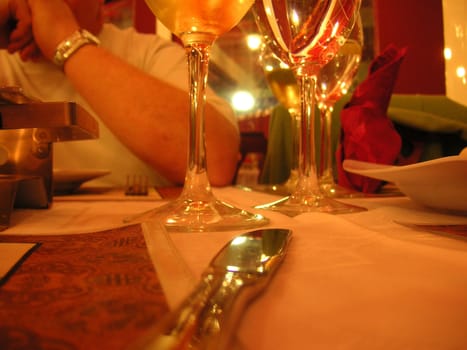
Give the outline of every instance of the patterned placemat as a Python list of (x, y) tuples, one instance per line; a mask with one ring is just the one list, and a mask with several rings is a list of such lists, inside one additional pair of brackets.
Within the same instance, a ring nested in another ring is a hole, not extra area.
[(21, 263), (0, 288), (0, 349), (52, 349), (56, 350), (93, 349), (124, 349), (131, 344), (168, 311), (168, 306), (158, 276), (150, 259), (140, 225), (133, 225), (95, 233), (67, 235), (33, 236), (14, 236), (0, 235), (0, 242), (34, 242), (40, 245)]

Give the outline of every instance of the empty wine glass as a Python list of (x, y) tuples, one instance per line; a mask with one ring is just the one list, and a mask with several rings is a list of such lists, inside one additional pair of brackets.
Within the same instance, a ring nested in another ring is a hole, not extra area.
[(350, 35), (343, 46), (339, 50), (335, 57), (320, 70), (317, 79), (316, 98), (320, 114), (321, 128), (320, 133), (321, 137), (320, 142), (320, 165), (318, 173), (318, 177), (321, 188), (325, 195), (337, 198), (349, 197), (361, 195), (359, 193), (338, 185), (334, 180), (333, 161), (333, 147), (331, 143), (332, 139), (332, 115), (335, 103), (343, 96), (347, 93), (358, 70), (362, 54), (363, 38), (362, 24), (359, 16), (358, 19)]
[(286, 195), (290, 194), (296, 186), (298, 179), (298, 160), (299, 150), (298, 136), (300, 129), (300, 100), (299, 89), (293, 72), (288, 65), (278, 58), (271, 50), (269, 46), (263, 44), (260, 53), (260, 63), (265, 74), (266, 80), (272, 92), (282, 106), (286, 108), (290, 114), (291, 122), (292, 158), (289, 178), (282, 184), (274, 185), (274, 192)]
[(346, 213), (351, 211), (352, 206), (336, 201), (323, 195), (318, 182), (315, 154), (315, 139), (314, 135), (315, 111), (315, 92), (317, 76), (321, 68), (331, 60), (345, 42), (355, 23), (360, 6), (360, 0), (284, 0), (275, 2), (270, 0), (256, 0), (254, 7), (255, 19), (265, 41), (276, 55), (290, 66), (296, 77), (299, 86), (301, 99), (301, 126), (299, 154), (299, 177), (297, 185), (292, 194), (275, 202), (256, 207), (260, 208), (279, 211), (290, 216), (294, 216), (304, 212), (315, 211), (331, 213)]
[(255, 214), (223, 202), (214, 197), (207, 175), (204, 122), (205, 92), (207, 81), (209, 54), (213, 43), (218, 36), (228, 31), (237, 24), (251, 7), (253, 0), (206, 0), (202, 1), (194, 0), (145, 0), (151, 10), (159, 20), (181, 40), (186, 50), (188, 65), (190, 92), (190, 122), (188, 164), (183, 191), (177, 199), (165, 205), (131, 218), (126, 221), (157, 219), (164, 223), (166, 228), (171, 231), (215, 231), (240, 229), (260, 226), (268, 223), (268, 219), (259, 214)]

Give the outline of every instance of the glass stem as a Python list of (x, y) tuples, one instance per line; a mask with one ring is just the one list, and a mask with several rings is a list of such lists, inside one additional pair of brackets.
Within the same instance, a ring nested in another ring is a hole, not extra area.
[(296, 196), (300, 196), (300, 193), (309, 193), (320, 194), (317, 175), (315, 148), (315, 135), (314, 131), (315, 119), (315, 91), (317, 78), (316, 74), (297, 74), (297, 79), (300, 91), (301, 99), (301, 127), (299, 155), (299, 178)]
[(295, 108), (290, 108), (289, 113), (291, 117), (292, 133), (292, 155), (291, 172), (298, 172), (299, 166), (299, 151), (300, 129), (300, 112)]
[(332, 109), (324, 105), (320, 111), (321, 132), (320, 133), (321, 137), (320, 148), (320, 160), (319, 179), (321, 183), (333, 183), (333, 169), (332, 162), (333, 158), (332, 153), (331, 133), (332, 113)]
[(190, 99), (189, 142), (188, 166), (182, 196), (195, 200), (210, 200), (207, 198), (212, 196), (211, 188), (207, 174), (207, 168), (205, 138), (205, 120), (204, 116), (206, 100), (206, 88), (208, 75), (210, 43), (193, 43), (185, 47), (188, 62), (189, 72)]

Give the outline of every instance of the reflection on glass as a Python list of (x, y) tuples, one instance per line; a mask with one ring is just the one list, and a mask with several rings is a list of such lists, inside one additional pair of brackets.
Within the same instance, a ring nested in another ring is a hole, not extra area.
[[(258, 206), (260, 208), (279, 211), (288, 215), (292, 216), (305, 212), (315, 211), (331, 213), (348, 212), (352, 207), (324, 196), (318, 183), (315, 155), (314, 121), (315, 117), (315, 93), (317, 77), (321, 68), (333, 58), (340, 48), (344, 44), (352, 29), (356, 20), (360, 6), (360, 0), (312, 0), (308, 1), (298, 0), (285, 0), (276, 2), (269, 0), (256, 0), (254, 8), (258, 26), (266, 42), (274, 53), (291, 67), (297, 80), (300, 93), (300, 106), (299, 177), (297, 184), (292, 194), (276, 202)], [(362, 209), (353, 207), (357, 210)]]
[(363, 32), (360, 18), (359, 18), (346, 42), (339, 50), (335, 57), (320, 70), (317, 80), (316, 98), (320, 112), (321, 130), (320, 151), (319, 182), (322, 190), (326, 196), (335, 197), (335, 198), (356, 196), (361, 194), (337, 185), (334, 179), (333, 162), (333, 149), (331, 132), (332, 130), (332, 114), (335, 103), (343, 96), (347, 93), (358, 70), (362, 54), (363, 38)]

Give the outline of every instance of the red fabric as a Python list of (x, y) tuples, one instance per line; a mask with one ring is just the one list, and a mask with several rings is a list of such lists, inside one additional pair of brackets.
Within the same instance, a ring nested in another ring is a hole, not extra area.
[(406, 54), (407, 48), (399, 49), (391, 44), (384, 52), (374, 59), (370, 66), (368, 76), (355, 90), (349, 102), (341, 112), (341, 131), (340, 142), (336, 153), (339, 185), (367, 193), (374, 193), (382, 186), (382, 181), (346, 172), (341, 165), (345, 159), (351, 159), (383, 164), (394, 164), (400, 152), (402, 143), (400, 136), (387, 116), (387, 110), (400, 65)]
[(38, 243), (37, 248), (20, 263), (0, 286), (0, 346), (1, 350), (12, 349), (64, 349), (83, 350), (94, 349), (117, 350), (129, 349), (140, 337), (145, 336), (169, 309), (159, 277), (150, 257), (145, 241), (141, 225), (136, 224), (103, 231), (69, 235), (0, 235), (0, 242), (21, 242)]

